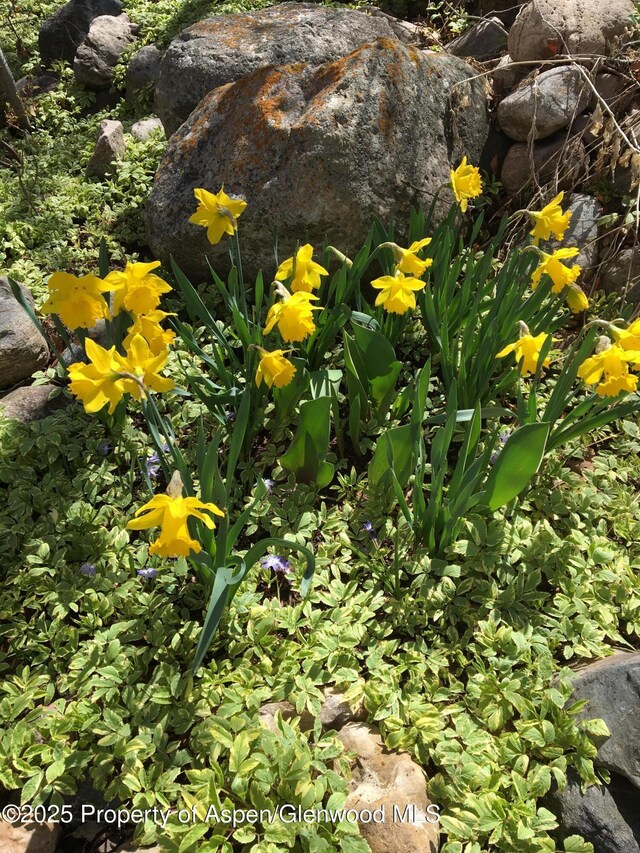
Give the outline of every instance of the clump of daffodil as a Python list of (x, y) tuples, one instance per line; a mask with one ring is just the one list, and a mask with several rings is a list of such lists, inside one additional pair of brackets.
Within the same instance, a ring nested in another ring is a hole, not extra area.
[(296, 367), (285, 357), (286, 351), (279, 349), (270, 351), (258, 346), (253, 347), (258, 351), (260, 360), (255, 377), (256, 385), (260, 386), (261, 382), (265, 382), (269, 388), (273, 387), (280, 388), (284, 387), (291, 382), (296, 372)]
[(394, 276), (386, 275), (378, 278), (370, 282), (373, 288), (380, 290), (375, 302), (376, 306), (383, 306), (386, 311), (390, 313), (403, 314), (407, 311), (416, 307), (416, 301), (415, 292), (422, 290), (427, 285), (424, 281), (410, 276), (406, 276), (401, 272), (397, 271)]
[(295, 255), (287, 259), (280, 264), (275, 276), (276, 281), (285, 281), (291, 277), (290, 287), (292, 292), (305, 292), (309, 293), (321, 286), (321, 277), (329, 274), (325, 268), (312, 260), (313, 248), (311, 244), (306, 244), (299, 248)]
[(622, 392), (630, 393), (636, 390), (638, 377), (629, 373), (629, 363), (640, 364), (640, 351), (627, 351), (617, 344), (613, 344), (607, 336), (601, 336), (596, 343), (595, 354), (585, 360), (578, 370), (578, 376), (588, 385), (597, 385), (596, 390), (597, 395), (601, 397), (616, 397)]
[(136, 315), (133, 324), (129, 327), (127, 336), (122, 343), (125, 349), (129, 347), (135, 335), (141, 335), (148, 343), (151, 351), (154, 355), (158, 355), (165, 351), (172, 343), (175, 338), (175, 332), (170, 329), (165, 329), (160, 325), (166, 317), (175, 315), (158, 309), (147, 314)]
[(461, 208), (462, 212), (466, 212), (468, 205), (468, 200), (478, 197), (482, 192), (482, 183), (479, 170), (478, 168), (467, 163), (467, 157), (464, 156), (459, 166), (450, 172), (450, 180), (454, 195)]
[(574, 313), (580, 313), (587, 310), (589, 306), (589, 302), (588, 298), (580, 286), (575, 284), (569, 284), (567, 288), (567, 294), (566, 299), (570, 309)]
[(420, 240), (415, 241), (406, 249), (392, 242), (382, 243), (379, 248), (389, 248), (392, 250), (396, 264), (395, 271), (408, 275), (420, 278), (433, 263), (433, 259), (421, 259), (417, 253), (431, 243), (431, 238), (424, 238)]
[(150, 390), (162, 393), (173, 389), (174, 385), (172, 380), (160, 375), (160, 371), (164, 369), (169, 354), (166, 349), (157, 354), (152, 353), (149, 342), (142, 335), (136, 334), (130, 340), (126, 350), (126, 363), (128, 367), (128, 372), (138, 380), (131, 383), (131, 394), (138, 400), (142, 399), (143, 394)]
[(44, 314), (57, 314), (69, 329), (90, 328), (100, 319), (106, 319), (110, 318), (109, 307), (102, 293), (111, 289), (110, 285), (101, 279), (93, 275), (86, 275), (79, 277), (63, 272), (55, 272), (46, 283), (50, 294), (41, 309)]
[[(545, 333), (541, 333), (536, 336), (532, 336), (528, 327), (524, 322), (519, 321), (520, 335), (517, 341), (508, 345), (499, 352), (495, 357), (502, 358), (514, 352), (516, 360), (520, 365), (520, 373), (524, 376), (530, 373), (535, 374), (540, 358), (541, 351), (550, 335)], [(550, 364), (550, 358), (546, 357), (543, 363), (544, 368)]]
[(559, 242), (563, 239), (565, 233), (570, 221), (572, 213), (570, 210), (563, 212), (561, 206), (564, 196), (564, 192), (560, 192), (555, 198), (539, 211), (528, 211), (529, 215), (534, 223), (534, 227), (531, 233), (534, 245), (538, 244), (540, 240), (546, 241), (550, 239), (552, 233)]
[(127, 529), (138, 530), (161, 527), (160, 535), (150, 546), (149, 553), (165, 557), (185, 557), (192, 553), (199, 553), (202, 549), (201, 544), (191, 536), (188, 527), (188, 518), (195, 518), (203, 522), (208, 529), (216, 529), (211, 515), (223, 517), (225, 513), (212, 503), (206, 503), (194, 497), (182, 497), (183, 486), (179, 473), (174, 472), (166, 494), (156, 495), (136, 511), (134, 519), (127, 523)]
[(172, 290), (171, 286), (161, 278), (152, 272), (160, 266), (159, 260), (148, 263), (127, 263), (124, 270), (111, 272), (105, 277), (105, 281), (114, 293), (113, 302), (113, 312), (115, 316), (123, 309), (136, 314), (148, 314), (154, 311), (160, 303), (162, 295)]
[(561, 293), (567, 285), (574, 283), (581, 273), (581, 267), (577, 264), (568, 267), (563, 264), (562, 260), (574, 257), (579, 254), (579, 249), (575, 247), (567, 247), (554, 250), (551, 254), (538, 250), (541, 259), (539, 265), (533, 272), (531, 278), (531, 285), (534, 290), (538, 287), (543, 274), (549, 275), (553, 283), (552, 293)]
[(312, 311), (321, 310), (319, 306), (315, 306), (310, 303), (317, 299), (315, 295), (301, 291), (291, 294), (278, 282), (275, 291), (281, 298), (279, 302), (274, 303), (268, 311), (264, 333), (268, 334), (277, 325), (280, 334), (285, 342), (299, 342), (312, 335), (315, 330)]
[(108, 411), (111, 415), (126, 392), (130, 393), (135, 387), (135, 382), (127, 378), (131, 371), (131, 366), (126, 358), (117, 352), (115, 346), (107, 350), (102, 347), (88, 337), (85, 343), (86, 354), (90, 360), (88, 364), (77, 362), (69, 366), (68, 373), (71, 380), (70, 389), (74, 396), (81, 400), (87, 413), (95, 413), (108, 404)]
[(247, 206), (247, 202), (241, 199), (234, 199), (225, 193), (223, 186), (218, 193), (214, 194), (202, 188), (194, 188), (194, 195), (199, 204), (195, 213), (189, 218), (189, 222), (206, 227), (208, 241), (214, 245), (220, 242), (224, 234), (233, 235), (237, 228), (237, 220)]

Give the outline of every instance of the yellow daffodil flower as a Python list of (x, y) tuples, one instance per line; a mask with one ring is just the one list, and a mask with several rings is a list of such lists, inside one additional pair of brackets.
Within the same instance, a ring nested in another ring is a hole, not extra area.
[[(140, 335), (133, 335), (126, 351), (126, 363), (128, 367), (128, 372), (139, 378), (145, 388), (161, 393), (171, 390), (174, 386), (174, 382), (168, 378), (160, 376), (159, 372), (165, 367), (169, 352), (165, 350), (156, 355), (152, 352), (148, 341)], [(143, 395), (143, 389), (136, 383), (132, 381), (131, 386), (131, 394), (139, 401)]]
[(135, 383), (121, 375), (130, 372), (130, 366), (126, 359), (117, 352), (115, 346), (107, 350), (88, 337), (85, 343), (86, 353), (90, 360), (89, 364), (78, 362), (69, 366), (68, 373), (71, 380), (70, 385), (71, 392), (82, 401), (87, 413), (94, 413), (109, 405), (108, 414), (112, 414), (124, 394), (132, 391)]
[(571, 267), (564, 266), (561, 261), (578, 255), (580, 250), (576, 247), (559, 248), (550, 254), (538, 250), (541, 258), (540, 264), (532, 274), (531, 285), (534, 290), (538, 287), (542, 275), (546, 273), (553, 281), (552, 293), (560, 293), (568, 285), (576, 281), (581, 272), (581, 267), (576, 264)]
[(564, 197), (564, 192), (560, 192), (555, 198), (539, 211), (530, 211), (528, 212), (534, 224), (534, 229), (530, 232), (533, 238), (533, 244), (537, 245), (540, 240), (546, 241), (550, 239), (551, 233), (560, 242), (563, 238), (566, 230), (569, 224), (572, 214), (570, 210), (563, 212), (561, 207), (561, 203)]
[(578, 370), (578, 376), (588, 385), (597, 385), (596, 392), (600, 397), (616, 397), (623, 392), (629, 393), (635, 391), (637, 387), (638, 377), (629, 373), (629, 362), (636, 363), (640, 362), (640, 352), (632, 351), (626, 351), (617, 344), (612, 344), (608, 337), (603, 336), (598, 339), (595, 354), (585, 360)]
[(158, 355), (166, 350), (172, 343), (175, 338), (175, 332), (170, 329), (163, 329), (160, 324), (167, 316), (176, 316), (158, 309), (148, 314), (136, 315), (134, 322), (129, 328), (127, 337), (123, 341), (124, 348), (128, 350), (135, 335), (140, 335), (148, 342), (152, 355)]
[(63, 272), (55, 272), (48, 280), (49, 295), (41, 309), (44, 314), (57, 314), (64, 324), (70, 329), (89, 328), (95, 324), (98, 319), (109, 319), (109, 307), (103, 295), (110, 287), (101, 279), (93, 275), (87, 275), (79, 277)]
[(416, 308), (416, 301), (415, 292), (421, 290), (426, 286), (425, 282), (413, 277), (406, 276), (401, 272), (397, 272), (394, 276), (387, 275), (378, 278), (371, 282), (372, 287), (381, 291), (378, 295), (375, 302), (376, 307), (381, 305), (390, 313), (403, 314), (408, 310)]
[(482, 191), (482, 183), (479, 170), (477, 167), (467, 164), (467, 157), (465, 156), (458, 167), (450, 172), (450, 176), (451, 184), (456, 201), (460, 204), (462, 212), (466, 212), (468, 205), (468, 200), (479, 196)]
[(290, 295), (282, 285), (278, 285), (277, 293), (283, 298), (271, 306), (267, 315), (264, 333), (268, 334), (277, 325), (282, 338), (287, 342), (300, 342), (312, 334), (315, 330), (312, 311), (321, 309), (320, 307), (311, 305), (311, 301), (319, 298), (314, 295), (304, 292), (298, 292)]
[(293, 292), (305, 292), (309, 293), (321, 286), (321, 277), (329, 274), (325, 268), (312, 260), (313, 248), (311, 244), (306, 244), (298, 249), (295, 256), (287, 259), (280, 264), (275, 276), (276, 281), (284, 281), (293, 276), (290, 287)]
[(431, 243), (431, 238), (424, 238), (414, 242), (407, 249), (397, 246), (398, 254), (394, 251), (397, 260), (396, 271), (419, 279), (433, 263), (433, 258), (423, 259), (419, 258), (417, 253)]
[(225, 193), (223, 186), (218, 193), (214, 194), (202, 188), (194, 188), (194, 195), (199, 204), (195, 213), (189, 218), (189, 222), (206, 227), (208, 241), (214, 245), (220, 242), (224, 234), (233, 235), (237, 227), (237, 220), (247, 206), (247, 202), (241, 199), (233, 199)]
[(270, 389), (272, 387), (280, 388), (284, 387), (291, 382), (296, 372), (296, 368), (288, 359), (284, 357), (286, 351), (279, 349), (270, 352), (260, 347), (256, 347), (259, 353), (260, 359), (255, 378), (257, 387), (264, 381)]
[(624, 350), (635, 350), (640, 351), (640, 318), (631, 323), (626, 330), (613, 326), (610, 327), (611, 332), (619, 346)]
[(589, 305), (589, 301), (588, 298), (580, 286), (575, 284), (569, 284), (568, 287), (566, 299), (570, 309), (573, 313), (580, 313), (588, 309)]
[[(515, 342), (506, 346), (495, 356), (500, 359), (514, 352), (516, 360), (520, 365), (520, 373), (524, 376), (530, 373), (535, 375), (538, 365), (541, 351), (549, 335), (545, 333), (541, 333), (536, 336), (531, 335), (526, 325), (521, 322), (520, 324), (521, 330), (519, 339)], [(543, 367), (547, 367), (550, 363), (550, 358), (546, 357), (543, 363)]]
[(179, 495), (162, 494), (155, 496), (135, 512), (135, 518), (127, 523), (127, 529), (141, 530), (159, 526), (161, 530), (160, 535), (150, 546), (149, 553), (165, 557), (174, 557), (187, 556), (191, 553), (199, 553), (202, 549), (201, 544), (191, 537), (188, 527), (188, 519), (192, 517), (200, 520), (210, 529), (215, 529), (215, 522), (207, 513), (223, 517), (225, 513), (212, 503), (205, 503), (194, 497), (183, 497)]
[(135, 314), (148, 314), (154, 311), (160, 303), (161, 295), (172, 290), (169, 284), (151, 271), (160, 266), (160, 261), (149, 263), (127, 263), (124, 271), (113, 271), (106, 276), (105, 281), (114, 292), (113, 311), (115, 316), (124, 309)]

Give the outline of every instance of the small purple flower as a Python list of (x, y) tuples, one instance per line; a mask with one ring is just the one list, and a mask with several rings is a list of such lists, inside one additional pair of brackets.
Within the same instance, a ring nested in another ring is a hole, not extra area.
[(363, 525), (363, 530), (367, 532), (370, 536), (372, 540), (377, 540), (377, 534), (370, 521), (366, 521)]
[(226, 420), (230, 423), (234, 422), (236, 418), (236, 413), (231, 410), (226, 412)]
[[(155, 452), (147, 458), (146, 465), (148, 476), (152, 479), (157, 478), (160, 470), (160, 458), (159, 453)], [(167, 444), (163, 444), (162, 447), (163, 454), (168, 453), (170, 449)]]
[(504, 445), (505, 445), (510, 436), (510, 432), (508, 430), (501, 433), (498, 438), (499, 446), (490, 457), (490, 463), (494, 465)]
[(146, 579), (150, 579), (154, 578), (158, 575), (158, 571), (153, 568), (147, 568), (143, 569), (137, 570), (137, 574), (141, 577)]
[(112, 448), (110, 444), (107, 440), (102, 440), (104, 441), (99, 442), (96, 448), (96, 452), (101, 456), (104, 457), (108, 456)]
[(267, 555), (261, 558), (260, 563), (263, 568), (271, 569), (273, 571), (277, 573), (288, 574), (291, 570), (289, 561), (285, 558), (275, 555)]
[(84, 562), (84, 563), (80, 565), (79, 570), (83, 575), (88, 576), (96, 576), (97, 572), (96, 567), (92, 564), (88, 562)]

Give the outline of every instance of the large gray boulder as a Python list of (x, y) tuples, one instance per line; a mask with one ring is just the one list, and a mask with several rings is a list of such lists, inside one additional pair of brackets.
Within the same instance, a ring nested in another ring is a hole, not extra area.
[(159, 74), (162, 55), (159, 49), (154, 45), (146, 45), (141, 48), (132, 58), (128, 65), (126, 75), (126, 99), (129, 104), (134, 102), (136, 94), (157, 81)]
[(218, 15), (191, 26), (172, 41), (162, 58), (157, 86), (155, 107), (168, 135), (172, 134), (187, 118), (206, 94), (218, 87), (237, 80), (249, 73), (265, 66), (304, 62), (310, 65), (319, 65), (345, 56), (361, 45), (382, 36), (394, 37), (394, 29), (387, 17), (374, 16), (350, 9), (331, 8), (310, 3), (284, 3), (266, 9), (248, 13)]
[[(7, 388), (27, 379), (36, 371), (44, 367), (48, 363), (49, 352), (47, 343), (13, 295), (7, 277), (0, 277), (0, 388)], [(21, 285), (22, 296), (33, 306), (33, 298), (30, 292), (25, 286)]]
[(589, 702), (579, 715), (584, 719), (602, 718), (606, 724), (611, 736), (602, 738), (594, 764), (611, 772), (611, 782), (603, 787), (592, 787), (581, 793), (579, 780), (571, 775), (567, 787), (551, 796), (551, 805), (558, 819), (562, 836), (578, 834), (594, 844), (595, 853), (640, 853), (640, 710), (640, 652), (622, 652), (589, 665), (576, 674), (570, 703), (585, 699)]
[(39, 50), (43, 66), (47, 67), (57, 60), (62, 60), (72, 63), (78, 47), (87, 35), (92, 21), (97, 17), (103, 15), (119, 15), (122, 10), (122, 0), (70, 0), (44, 22), (39, 31)]
[(636, 11), (632, 0), (536, 0), (531, 0), (520, 11), (509, 32), (508, 53), (514, 60), (523, 61), (553, 58), (559, 54), (570, 54), (574, 56), (584, 54), (609, 55), (629, 28), (631, 15)]
[(498, 108), (498, 121), (502, 130), (512, 139), (518, 141), (526, 141), (531, 135), (535, 139), (546, 138), (561, 129), (568, 127), (576, 117), (589, 105), (592, 95), (591, 90), (578, 69), (568, 66), (561, 66), (550, 69), (530, 81), (525, 83), (503, 99)]
[[(461, 59), (437, 53), (424, 53), (393, 39), (381, 38), (358, 49), (345, 58), (317, 67), (301, 64), (263, 68), (209, 94), (171, 138), (157, 172), (146, 212), (148, 241), (155, 256), (166, 262), (171, 254), (186, 273), (202, 280), (209, 278), (205, 255), (221, 271), (228, 267), (228, 240), (214, 247), (208, 243), (205, 229), (187, 221), (197, 206), (193, 191), (197, 186), (216, 192), (224, 184), (226, 193), (244, 198), (248, 204), (239, 222), (245, 271), (253, 276), (261, 267), (269, 277), (274, 271), (273, 243), (277, 233), (280, 258), (288, 257), (297, 241), (321, 245), (324, 238), (348, 254), (357, 251), (368, 231), (373, 214), (387, 221), (394, 217), (399, 227), (405, 225), (411, 205), (430, 206), (435, 192), (448, 182), (450, 169), (465, 153), (471, 163), (478, 163), (488, 131), (487, 103), (482, 80), (463, 83), (475, 74)], [(453, 197), (445, 188), (436, 214), (443, 215)]]
[(93, 89), (108, 88), (111, 83), (115, 66), (126, 49), (135, 39), (129, 19), (125, 13), (118, 16), (98, 16), (91, 24), (89, 32), (78, 48), (73, 64), (75, 77), (78, 82)]

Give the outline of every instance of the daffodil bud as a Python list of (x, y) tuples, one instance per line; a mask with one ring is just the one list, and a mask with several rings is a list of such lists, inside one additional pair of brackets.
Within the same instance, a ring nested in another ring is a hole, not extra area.
[(595, 350), (596, 354), (600, 354), (610, 348), (612, 343), (610, 339), (606, 336), (599, 336), (596, 342)]
[(176, 470), (173, 473), (170, 481), (167, 487), (166, 492), (169, 497), (176, 498), (180, 497), (182, 495), (183, 487), (183, 482), (181, 478), (180, 472)]
[(523, 337), (527, 335), (530, 335), (530, 331), (528, 325), (523, 321), (518, 321), (519, 331), (519, 337)]

